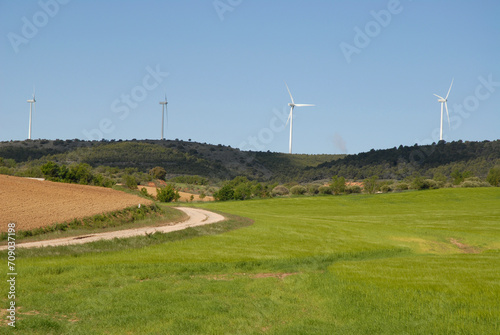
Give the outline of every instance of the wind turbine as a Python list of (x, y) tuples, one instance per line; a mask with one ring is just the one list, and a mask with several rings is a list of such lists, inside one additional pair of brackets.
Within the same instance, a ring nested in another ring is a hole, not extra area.
[(29, 125), (29, 130), (28, 139), (31, 139), (32, 125), (32, 112), (35, 108), (34, 104), (36, 103), (35, 94), (35, 88), (34, 90), (32, 99), (27, 100), (28, 103), (30, 103), (30, 108)]
[(447, 104), (447, 99), (450, 93), (452, 85), (453, 85), (454, 78), (453, 78), (447, 94), (446, 97), (447, 98), (444, 98), (436, 94), (433, 95), (439, 98), (438, 101), (439, 102), (441, 103), (441, 114), (440, 133), (440, 140), (443, 140), (443, 105), (445, 106), (448, 120), (449, 125), (450, 127), (450, 122)]
[(164, 138), (164, 117), (166, 113), (167, 115), (167, 125), (168, 123), (167, 105), (168, 104), (166, 94), (165, 95), (165, 101), (161, 101), (158, 103), (162, 105), (162, 123), (161, 140), (165, 139)]
[(291, 99), (291, 103), (287, 105), (291, 107), (289, 116), (287, 120), (286, 125), (290, 122), (290, 128), (289, 147), (289, 152), (291, 155), (292, 151), (292, 138), (293, 118), (293, 111), (294, 107), (298, 107), (315, 106), (314, 104), (295, 104), (292, 96), (287, 84), (285, 83), (287, 89)]

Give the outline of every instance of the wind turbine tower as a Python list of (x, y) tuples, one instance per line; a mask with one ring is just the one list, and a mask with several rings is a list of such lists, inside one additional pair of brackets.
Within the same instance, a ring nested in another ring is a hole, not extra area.
[[(161, 101), (158, 103), (162, 105), (162, 125), (161, 136), (161, 140), (164, 140), (164, 117), (166, 113), (167, 115), (167, 103), (168, 105), (166, 94), (165, 95), (165, 100), (163, 101)], [(167, 123), (168, 121), (168, 114), (167, 116)]]
[(287, 89), (291, 99), (291, 103), (287, 105), (291, 107), (289, 116), (286, 125), (289, 121), (290, 123), (290, 128), (289, 147), (289, 152), (291, 155), (292, 151), (292, 138), (293, 118), (293, 111), (294, 107), (298, 107), (315, 106), (314, 104), (295, 104), (292, 96), (287, 84), (285, 83)]
[(29, 124), (29, 130), (28, 139), (31, 139), (32, 127), (32, 112), (35, 108), (34, 109), (36, 101), (35, 96), (35, 92), (34, 90), (32, 99), (27, 100), (28, 103), (30, 103), (30, 107)]
[(447, 99), (450, 93), (452, 85), (453, 85), (454, 78), (453, 78), (447, 94), (445, 98), (442, 97), (436, 94), (433, 95), (437, 97), (438, 97), (438, 102), (442, 103), (441, 104), (441, 113), (440, 132), (440, 140), (443, 140), (443, 104), (446, 109), (447, 116), (449, 125), (450, 127), (450, 122), (447, 104)]

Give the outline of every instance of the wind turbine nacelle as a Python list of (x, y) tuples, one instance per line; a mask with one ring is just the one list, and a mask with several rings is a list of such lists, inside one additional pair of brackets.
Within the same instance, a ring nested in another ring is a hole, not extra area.
[(292, 103), (288, 103), (288, 106), (293, 107), (296, 105)]

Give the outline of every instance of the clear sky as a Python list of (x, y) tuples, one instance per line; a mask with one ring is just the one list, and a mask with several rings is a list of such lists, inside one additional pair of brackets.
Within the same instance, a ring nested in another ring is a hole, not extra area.
[(454, 83), (448, 99), (451, 123), (449, 128), (445, 115), (444, 137), (446, 141), (464, 140), (479, 141), (500, 139), (500, 4), (499, 0), (477, 1), (420, 1), (252, 0), (131, 1), (57, 0), (25, 1), (0, 0), (0, 140), (22, 140), (28, 137), (29, 105), (27, 101), (36, 87), (36, 110), (33, 115), (32, 138), (63, 139), (159, 139), (161, 134), (161, 100), (168, 94), (168, 126), (165, 131), (166, 138), (228, 145), (247, 150), (288, 152), (289, 129), (285, 125), (290, 100), (284, 82), (288, 84), (296, 103), (310, 103), (318, 106), (294, 108), (293, 151), (297, 153), (354, 153), (403, 145), (428, 144), (439, 140), (440, 105), (433, 93), (445, 96), (452, 79)]

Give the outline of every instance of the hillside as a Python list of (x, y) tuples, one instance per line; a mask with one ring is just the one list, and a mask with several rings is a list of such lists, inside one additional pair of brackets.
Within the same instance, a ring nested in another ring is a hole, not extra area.
[(314, 155), (243, 151), (228, 146), (172, 140), (91, 141), (69, 140), (28, 140), (22, 141), (0, 142), (0, 174), (2, 166), (7, 167), (23, 164), (29, 167), (39, 166), (50, 160), (63, 164), (86, 163), (93, 167), (106, 166), (120, 168), (134, 168), (144, 173), (156, 166), (165, 167), (168, 177), (183, 175), (198, 175), (215, 180), (231, 179), (237, 176), (245, 176), (252, 180), (284, 182), (308, 182), (330, 178), (334, 175), (339, 175), (349, 179), (362, 179), (376, 175), (383, 179), (402, 179), (418, 174), (431, 178), (437, 175), (450, 176), (454, 171), (469, 172), (473, 175), (484, 178), (492, 166), (500, 165), (500, 141), (468, 142), (440, 142), (436, 144), (423, 146), (401, 146), (390, 149), (377, 150), (351, 155)]
[(433, 145), (417, 146), (401, 146), (383, 150), (372, 150), (368, 152), (347, 156), (340, 160), (323, 163), (314, 168), (306, 168), (303, 178), (309, 174), (316, 177), (336, 175), (340, 175), (352, 179), (363, 179), (375, 175), (383, 179), (402, 179), (417, 174), (430, 177), (440, 174), (449, 177), (454, 171), (467, 172), (484, 179), (492, 167), (500, 164), (500, 140), (494, 141), (472, 142), (464, 142), (460, 141), (447, 143), (443, 141)]
[(162, 140), (104, 141), (57, 140), (53, 141), (45, 140), (0, 142), (0, 156), (5, 160), (13, 160), (17, 163), (28, 163), (32, 165), (40, 165), (50, 160), (63, 164), (86, 163), (93, 167), (106, 166), (121, 168), (136, 168), (140, 171), (145, 172), (156, 166), (163, 166), (170, 177), (178, 175), (198, 175), (218, 180), (232, 179), (237, 176), (245, 176), (251, 179), (266, 180), (283, 179), (296, 174), (308, 167), (313, 167), (343, 157), (343, 155), (289, 155), (277, 153), (248, 152), (221, 145), (204, 144), (193, 142)]

